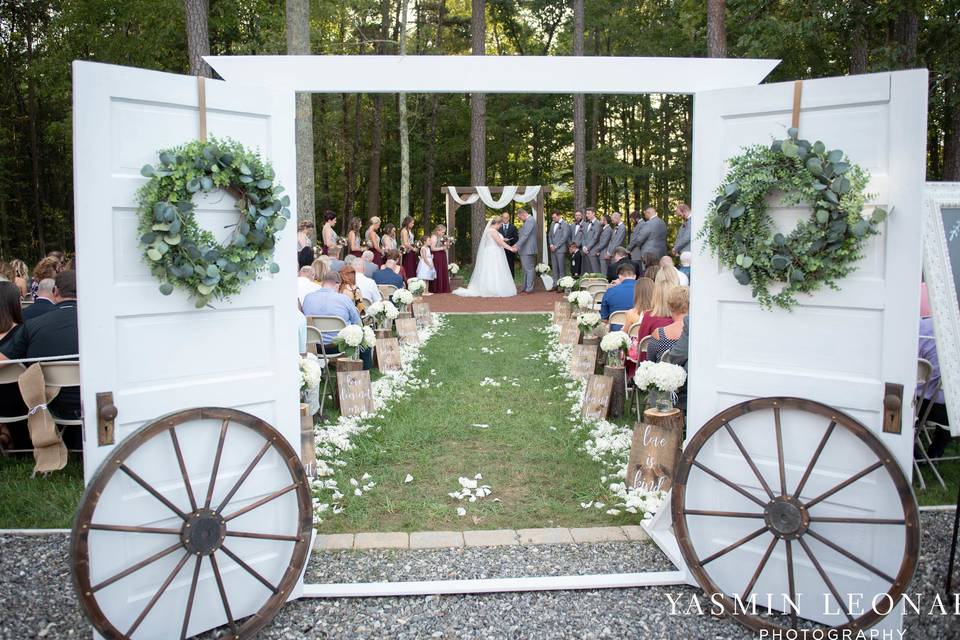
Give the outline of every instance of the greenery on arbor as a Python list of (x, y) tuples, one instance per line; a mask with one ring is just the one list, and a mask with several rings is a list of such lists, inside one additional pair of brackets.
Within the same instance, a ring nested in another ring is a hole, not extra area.
[[(0, 89), (0, 257), (34, 260), (50, 249), (72, 249), (71, 61), (82, 59), (182, 73), (189, 73), (186, 3), (180, 0), (0, 0), (0, 55), (5, 73)], [(953, 44), (960, 40), (960, 3), (956, 0), (836, 1), (727, 0), (725, 11), (726, 56), (782, 58), (769, 81), (800, 79), (925, 66), (931, 70), (927, 178), (960, 180), (960, 59)], [(655, 205), (673, 226), (672, 204), (689, 198), (691, 103), (689, 97), (662, 95), (624, 96), (586, 95), (582, 111), (585, 142), (584, 200), (605, 210), (632, 211)], [(316, 211), (334, 210), (342, 222), (350, 215), (379, 215), (387, 222), (399, 223), (401, 170), (398, 96), (336, 95), (312, 96)], [(569, 95), (501, 95), (486, 95), (486, 183), (491, 184), (551, 184), (570, 187), (554, 191), (547, 206), (570, 212), (574, 193), (574, 97)], [(583, 47), (585, 55), (666, 56), (708, 55), (707, 4), (690, 0), (593, 0), (584, 3)], [(440, 220), (443, 209), (440, 186), (470, 183), (471, 98), (467, 95), (412, 95), (405, 96), (409, 133), (410, 211), (423, 229)], [(310, 0), (310, 49), (317, 54), (396, 54), (399, 48), (403, 0)], [(485, 53), (493, 55), (571, 55), (574, 47), (574, 3), (569, 0), (486, 0)], [(267, 0), (209, 0), (209, 47), (212, 54), (286, 54), (285, 3)], [(471, 53), (471, 0), (407, 0), (406, 46), (409, 54), (449, 55)], [(467, 215), (455, 235), (464, 243), (469, 242)]]

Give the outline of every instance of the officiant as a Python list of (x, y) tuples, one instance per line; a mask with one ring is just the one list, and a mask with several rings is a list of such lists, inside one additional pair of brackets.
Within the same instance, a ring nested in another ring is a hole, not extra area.
[[(503, 238), (509, 246), (514, 246), (518, 241), (519, 237), (517, 227), (511, 221), (511, 216), (509, 212), (503, 212), (501, 218), (502, 222), (500, 232)], [(515, 272), (515, 265), (516, 255), (513, 251), (504, 251), (507, 259), (511, 275), (512, 277)]]

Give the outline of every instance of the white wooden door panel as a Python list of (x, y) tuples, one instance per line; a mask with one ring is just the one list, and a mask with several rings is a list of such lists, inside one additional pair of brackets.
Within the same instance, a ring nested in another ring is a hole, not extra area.
[[(838, 283), (840, 288), (802, 297), (792, 312), (764, 310), (709, 253), (698, 234), (709, 204), (727, 169), (725, 162), (743, 147), (785, 137), (790, 118), (794, 83), (774, 84), (695, 95), (693, 185), (694, 276), (691, 291), (691, 347), (688, 439), (716, 413), (746, 399), (767, 396), (798, 396), (831, 405), (866, 424), (891, 451), (909, 478), (913, 435), (909, 399), (915, 378), (920, 271), (920, 198), (923, 186), (926, 120), (926, 70), (891, 73), (807, 81), (803, 85), (800, 137), (842, 149), (871, 174), (869, 207), (882, 206), (894, 210), (881, 234), (866, 242), (865, 256), (854, 273)], [(895, 488), (879, 471), (842, 490), (816, 507), (817, 516), (900, 517), (899, 503), (889, 498)], [(823, 524), (817, 529), (876, 566), (895, 575), (903, 542), (902, 531), (854, 524)], [(877, 461), (854, 437), (836, 430), (804, 489), (801, 497), (811, 499)], [(829, 421), (796, 411), (782, 411), (787, 488), (796, 487)], [(740, 417), (731, 424), (774, 492), (779, 484), (774, 424), (769, 413)], [(703, 464), (720, 471), (765, 502), (767, 496), (729, 436), (720, 432), (701, 451)], [(695, 469), (691, 475), (688, 508), (752, 511), (756, 505)], [(890, 586), (812, 539), (810, 545), (843, 594)], [(757, 521), (731, 519), (708, 527), (691, 523), (691, 540), (703, 558), (757, 529)], [(767, 547), (769, 536), (762, 536), (745, 546), (755, 559), (747, 571), (740, 553), (717, 559), (710, 572), (729, 593), (740, 593)], [(798, 545), (794, 545), (798, 590), (817, 597), (801, 614), (825, 622), (843, 622), (822, 613), (825, 586)], [(906, 394), (900, 435), (882, 433), (882, 401), (886, 382), (903, 384)], [(785, 592), (784, 545), (778, 545), (755, 590), (777, 594)], [(777, 229), (786, 233), (809, 212), (799, 207), (785, 208), (772, 197), (770, 213)]]
[[(163, 297), (138, 248), (136, 190), (147, 181), (139, 174), (143, 165), (157, 163), (157, 151), (193, 141), (198, 135), (198, 94), (196, 78), (78, 61), (74, 66), (74, 160), (81, 369), (85, 436), (84, 471), (87, 482), (115, 446), (97, 447), (96, 392), (112, 391), (118, 412), (115, 427), (116, 445), (148, 421), (178, 410), (204, 406), (231, 407), (254, 414), (275, 427), (295, 448), (299, 448), (299, 426), (294, 274), (296, 270), (293, 224), (279, 235), (274, 258), (283, 275), (263, 277), (229, 301), (213, 302), (213, 308), (197, 309), (182, 291)], [(293, 95), (210, 80), (206, 82), (207, 126), (211, 137), (234, 138), (272, 163), (278, 180), (295, 200)], [(181, 521), (134, 481), (118, 478), (99, 502), (94, 522), (179, 528)], [(120, 628), (133, 621), (182, 555), (179, 551), (102, 590), (98, 602)], [(172, 544), (170, 537), (92, 531), (89, 540), (94, 584)], [(190, 506), (169, 438), (150, 440), (128, 460), (128, 466), (185, 512)], [(208, 419), (176, 428), (195, 497), (201, 502), (207, 493), (221, 422)], [(179, 632), (194, 562), (188, 562), (144, 621), (134, 637), (168, 637)], [(264, 440), (240, 426), (229, 428), (211, 502), (215, 508), (254, 458)], [(293, 492), (233, 520), (237, 529), (294, 535), (297, 507)], [(229, 503), (228, 514), (290, 482), (276, 449), (268, 452)], [(227, 558), (220, 565), (234, 618), (250, 614), (264, 601), (265, 588)], [(288, 561), (286, 549), (257, 540), (233, 538), (228, 547), (276, 585)], [(203, 563), (190, 625), (191, 635), (226, 622), (209, 562)], [(194, 198), (197, 219), (221, 241), (237, 218), (233, 199), (221, 191)]]

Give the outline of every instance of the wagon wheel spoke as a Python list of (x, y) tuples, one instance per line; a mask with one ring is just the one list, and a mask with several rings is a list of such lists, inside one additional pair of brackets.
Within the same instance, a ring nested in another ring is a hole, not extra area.
[(109, 578), (91, 587), (91, 593), (94, 593), (120, 580), (146, 566), (172, 553), (178, 549), (182, 548), (182, 543), (178, 541), (177, 543), (156, 553), (149, 557), (133, 565)]
[(760, 513), (742, 512), (715, 511), (711, 510), (699, 510), (685, 509), (683, 514), (688, 515), (711, 516), (721, 517), (742, 518), (753, 518), (760, 519), (764, 518), (764, 514)]
[(747, 452), (744, 446), (731, 427), (729, 423), (724, 423), (724, 427), (733, 440), (745, 460), (770, 498), (773, 499), (774, 495), (768, 484), (762, 475), (754, 462)]
[(851, 484), (871, 473), (875, 470), (883, 466), (883, 461), (878, 461), (851, 477), (806, 503), (805, 507), (809, 509), (816, 504), (840, 491)]
[(820, 441), (792, 497), (799, 499), (800, 495), (814, 468), (827, 442), (836, 426), (836, 421), (831, 421)]
[(236, 623), (233, 618), (219, 569), (216, 559), (215, 554), (210, 554), (210, 559), (218, 589), (220, 594), (225, 614), (229, 625), (235, 635), (237, 632)]
[(791, 626), (796, 630), (798, 621), (797, 619), (796, 602), (797, 600), (796, 593), (792, 545), (791, 540), (785, 540), (786, 551), (788, 586), (788, 591), (790, 602), (790, 608)]
[(701, 567), (724, 555), (750, 541), (758, 537), (769, 530), (769, 527), (765, 526), (747, 535), (700, 561)]
[(197, 505), (183, 457), (182, 453), (176, 433), (175, 428), (171, 427), (169, 431), (175, 453), (180, 471), (183, 478), (184, 485), (188, 496), (192, 511), (196, 511)]
[(221, 459), (226, 433), (229, 422), (229, 417), (223, 420), (219, 436), (217, 448), (211, 473), (204, 505), (204, 509), (209, 509), (213, 493)]
[(748, 598), (754, 587), (779, 540), (776, 536), (773, 536), (767, 548), (743, 593), (744, 598)]
[(835, 586), (807, 544), (802, 537), (797, 540), (811, 561), (824, 583), (828, 588), (835, 599), (843, 611), (848, 621), (853, 623), (853, 618), (848, 609), (844, 604)]
[(224, 522), (229, 521), (261, 506), (293, 490), (297, 487), (297, 483), (293, 483), (272, 493), (230, 515), (224, 517)]
[(881, 525), (901, 525), (905, 524), (905, 519), (885, 518), (869, 518), (847, 517), (821, 517), (811, 516), (809, 522), (828, 523), (868, 524)]
[(187, 520), (186, 514), (178, 508), (168, 499), (160, 493), (137, 474), (124, 464), (120, 464), (119, 468), (138, 484), (161, 502), (182, 519)]
[(776, 406), (773, 408), (774, 416), (778, 462), (779, 478), (782, 497), (787, 495), (786, 487), (784, 454), (782, 438), (782, 432), (780, 408)]
[(238, 556), (232, 552), (225, 546), (221, 546), (221, 550), (239, 565), (275, 594), (278, 593), (278, 588), (272, 584), (259, 573), (251, 567)]
[(692, 464), (703, 471), (762, 507), (766, 508), (767, 504), (762, 501), (753, 495), (729, 480), (721, 476), (717, 473), (696, 460), (693, 460)]
[(227, 531), (226, 536), (257, 539), (284, 541), (298, 542), (303, 539), (299, 536), (259, 533), (236, 531)]
[(197, 556), (190, 588), (188, 596), (180, 638), (183, 640), (187, 637), (187, 632), (196, 589), (200, 570), (202, 562), (202, 556)]
[(826, 546), (892, 584), (896, 581), (894, 578), (881, 571), (872, 565), (854, 555), (828, 539), (820, 535), (811, 529), (808, 529), (806, 533)]
[(253, 470), (272, 444), (268, 439), (235, 483), (216, 510), (217, 513), (221, 513), (224, 508), (229, 502), (249, 475)]
[(126, 633), (127, 638), (131, 636), (139, 626), (166, 590), (187, 561), (191, 556), (186, 552), (181, 559), (167, 577)]
[(141, 533), (169, 534), (180, 535), (181, 529), (151, 527), (124, 525), (100, 524), (91, 523), (86, 527), (91, 530), (113, 531), (118, 532)]

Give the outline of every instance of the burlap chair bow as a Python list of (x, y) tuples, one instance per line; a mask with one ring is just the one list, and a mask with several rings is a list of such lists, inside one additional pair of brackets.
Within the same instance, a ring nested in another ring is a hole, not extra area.
[(68, 452), (51, 414), (48, 409), (48, 404), (59, 394), (59, 388), (50, 388), (46, 386), (42, 370), (39, 364), (35, 363), (19, 376), (18, 383), (24, 403), (29, 410), (28, 425), (35, 461), (34, 473), (47, 473), (65, 468), (67, 462)]

